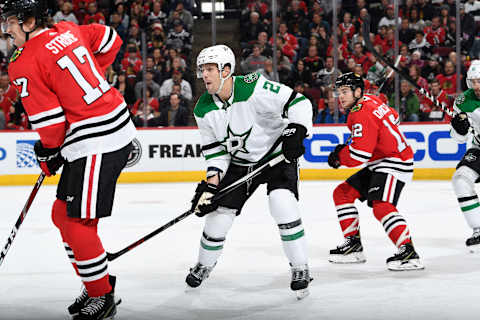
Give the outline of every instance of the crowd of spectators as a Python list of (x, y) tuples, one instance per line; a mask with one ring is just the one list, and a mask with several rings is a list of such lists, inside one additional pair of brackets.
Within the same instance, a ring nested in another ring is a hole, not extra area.
[[(406, 81), (400, 81), (397, 105), (394, 90), (394, 73), (382, 62), (377, 60), (374, 55), (366, 50), (362, 34), (362, 26), (368, 14), (370, 18), (371, 41), (378, 52), (393, 61), (398, 59), (398, 67), (413, 78), (423, 88), (427, 89), (440, 101), (451, 107), (457, 94), (467, 89), (464, 77), (472, 59), (480, 58), (480, 1), (469, 0), (460, 4), (461, 38), (460, 46), (461, 58), (461, 88), (457, 88), (456, 69), (456, 0), (400, 0), (398, 20), (394, 16), (393, 1), (385, 0), (377, 1), (355, 0), (337, 1), (338, 25), (333, 25), (333, 1), (317, 0), (278, 0), (278, 9), (276, 21), (278, 75), (279, 81), (304, 91), (314, 105), (314, 123), (346, 122), (346, 114), (340, 105), (335, 118), (335, 100), (333, 88), (334, 76), (346, 72), (354, 72), (364, 76), (366, 92), (380, 94), (383, 100), (400, 112), (402, 121), (449, 121), (448, 117)], [(275, 77), (272, 71), (273, 47), (273, 35), (271, 6), (269, 0), (245, 0), (241, 17), (242, 35), (240, 40), (241, 52), (241, 68), (243, 73), (258, 72), (271, 79)], [(398, 28), (399, 60), (394, 54), (395, 28)], [(338, 52), (334, 52), (333, 37), (338, 39)], [(334, 54), (338, 59), (338, 71), (334, 67)]]
[[(192, 12), (194, 0), (52, 0), (50, 6), (49, 26), (61, 21), (68, 21), (80, 24), (100, 23), (111, 26), (123, 40), (123, 44), (112, 66), (108, 68), (106, 75), (108, 82), (123, 94), (129, 107), (135, 122), (139, 126), (185, 126), (189, 124), (195, 90), (191, 68), (192, 54), (192, 31), (194, 23)], [(0, 129), (28, 129), (29, 125), (16, 90), (10, 85), (7, 70), (9, 57), (13, 52), (12, 41), (5, 35), (0, 33)], [(141, 51), (142, 47), (141, 36), (143, 29), (146, 34), (146, 52)], [(143, 86), (146, 82), (146, 107), (144, 109)], [(144, 66), (142, 56), (144, 52), (147, 58)]]

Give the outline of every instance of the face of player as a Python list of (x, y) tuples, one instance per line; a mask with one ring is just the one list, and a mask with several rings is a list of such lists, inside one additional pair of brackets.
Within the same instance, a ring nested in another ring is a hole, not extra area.
[(215, 94), (217, 91), (220, 85), (220, 75), (219, 70), (217, 65), (212, 63), (208, 63), (210, 64), (205, 64), (201, 66), (202, 70), (202, 79), (209, 94)]
[(15, 46), (20, 47), (24, 44), (26, 39), (26, 35), (19, 23), (17, 17), (13, 16), (9, 17), (8, 17), (6, 21), (4, 26), (2, 26), (3, 31), (13, 37)]
[(474, 91), (477, 97), (480, 97), (480, 79), (471, 79), (472, 88)]
[(341, 104), (344, 109), (348, 109), (352, 107), (355, 102), (356, 99), (360, 98), (361, 90), (362, 89), (358, 88), (354, 91), (348, 86), (343, 86), (337, 89), (338, 98)]

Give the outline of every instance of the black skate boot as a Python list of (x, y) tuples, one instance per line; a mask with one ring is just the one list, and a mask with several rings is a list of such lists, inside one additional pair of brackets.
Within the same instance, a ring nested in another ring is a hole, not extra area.
[(78, 314), (73, 317), (72, 320), (96, 320), (113, 319), (116, 313), (116, 306), (114, 298), (113, 289), (112, 292), (106, 294), (106, 295), (98, 297), (92, 297), (87, 300), (84, 307), (80, 310)]
[(363, 263), (367, 261), (363, 253), (363, 248), (359, 234), (354, 236), (349, 236), (345, 238), (345, 242), (339, 246), (335, 249), (330, 250), (329, 262), (334, 263), (342, 264), (359, 263)]
[(198, 287), (209, 275), (213, 268), (214, 268), (215, 264), (211, 267), (205, 266), (200, 263), (198, 263), (192, 268), (191, 268), (189, 273), (186, 278), (186, 283), (187, 283), (189, 287), (194, 288)]
[[(85, 287), (83, 286), (82, 292), (68, 308), (68, 312), (72, 315), (75, 315), (79, 313), (81, 309), (85, 306), (86, 303), (89, 298), (88, 293)], [(112, 290), (114, 290), (116, 282), (116, 277), (112, 275), (109, 275), (109, 280), (111, 287), (112, 285)], [(117, 297), (115, 300), (115, 304), (117, 305), (121, 303), (121, 299)]]
[(468, 249), (471, 253), (476, 253), (480, 252), (480, 228), (476, 228), (475, 230), (474, 228), (473, 234), (471, 237), (466, 240), (466, 245)]
[(309, 295), (308, 287), (310, 282), (314, 279), (310, 277), (308, 265), (307, 264), (293, 267), (291, 267), (291, 271), (292, 277), (290, 286), (291, 290), (295, 291), (298, 300), (302, 299)]
[(424, 269), (424, 267), (420, 260), (419, 256), (416, 252), (412, 244), (408, 242), (407, 244), (400, 246), (398, 253), (391, 257), (387, 259), (386, 263), (389, 270), (395, 271), (399, 271), (418, 270)]

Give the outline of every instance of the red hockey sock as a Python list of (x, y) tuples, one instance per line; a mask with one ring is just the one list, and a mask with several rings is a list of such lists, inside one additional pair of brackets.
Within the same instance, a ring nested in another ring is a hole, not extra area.
[(337, 214), (344, 237), (350, 236), (357, 235), (359, 231), (359, 217), (358, 212), (354, 204), (355, 199), (361, 198), (359, 192), (346, 182), (341, 183), (343, 184), (338, 185), (335, 189), (333, 193), (333, 197), (337, 212)]
[(387, 202), (377, 201), (373, 201), (373, 212), (377, 220), (381, 222), (388, 236), (394, 244), (398, 247), (404, 244), (411, 242), (408, 226), (405, 219), (397, 212), (397, 208), (392, 204)]
[(59, 229), (63, 242), (64, 247), (67, 253), (69, 259), (77, 275), (79, 274), (75, 259), (73, 252), (63, 231), (67, 219), (67, 215), (66, 202), (58, 199), (56, 199), (53, 205), (52, 210), (52, 220), (55, 226)]
[(85, 286), (90, 297), (102, 296), (111, 291), (112, 288), (109, 282), (109, 277), (107, 269), (107, 262), (106, 253), (98, 236), (97, 229), (98, 219), (88, 220), (68, 217), (66, 223), (65, 232), (68, 236), (69, 242), (74, 253), (79, 274)]

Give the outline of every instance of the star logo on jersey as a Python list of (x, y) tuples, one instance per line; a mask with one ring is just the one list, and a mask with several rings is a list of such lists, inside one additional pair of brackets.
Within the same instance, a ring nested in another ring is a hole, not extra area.
[(258, 81), (259, 75), (256, 73), (252, 73), (245, 75), (243, 79), (244, 81), (244, 82), (248, 83), (252, 83), (256, 81), (257, 79)]
[(10, 63), (11, 63), (17, 60), (21, 54), (24, 48), (22, 46), (21, 48), (17, 48), (12, 55), (10, 59)]
[(227, 130), (227, 135), (224, 140), (221, 144), (226, 150), (226, 151), (234, 156), (240, 152), (247, 154), (250, 152), (246, 148), (246, 142), (251, 132), (253, 127), (243, 133), (239, 134), (234, 133), (228, 125)]
[(455, 104), (458, 105), (460, 105), (464, 103), (465, 99), (465, 98), (464, 94), (460, 94), (455, 100)]

